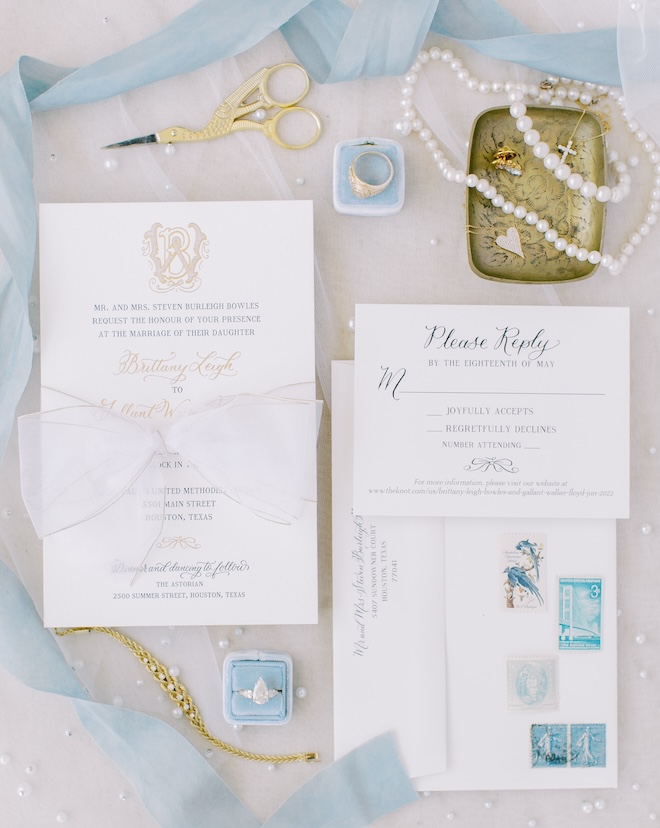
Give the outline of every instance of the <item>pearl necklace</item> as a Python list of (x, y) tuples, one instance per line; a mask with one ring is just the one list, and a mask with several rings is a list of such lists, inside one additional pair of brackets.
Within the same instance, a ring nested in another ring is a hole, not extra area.
[[(614, 275), (621, 273), (633, 253), (657, 222), (660, 209), (660, 154), (655, 143), (634, 119), (628, 117), (625, 111), (625, 99), (620, 89), (565, 78), (549, 77), (540, 85), (497, 81), (479, 81), (450, 50), (436, 47), (421, 51), (404, 79), (401, 103), (403, 114), (394, 124), (395, 133), (404, 137), (416, 132), (445, 179), (477, 190), (496, 207), (535, 228), (555, 249), (579, 260), (601, 265)], [(565, 162), (571, 151), (572, 140), (557, 148), (564, 151), (562, 157), (550, 151), (549, 145), (544, 141), (528, 115), (524, 99), (536, 104), (555, 106), (573, 102), (588, 108), (596, 98), (607, 97), (616, 103), (624, 122), (644, 151), (654, 172), (645, 218), (629, 235), (617, 257), (580, 247), (559, 234), (548, 222), (522, 204), (515, 204), (506, 200), (488, 180), (453, 167), (440, 149), (437, 140), (413, 107), (414, 90), (421, 68), (430, 60), (444, 62), (469, 91), (483, 93), (506, 93), (510, 106), (509, 111), (525, 143), (530, 146), (535, 157), (543, 161), (544, 167), (560, 181), (564, 181), (568, 189), (578, 191), (586, 199), (594, 198), (601, 203), (617, 203), (629, 196), (631, 181), (627, 166), (635, 167), (640, 163), (637, 155), (629, 157), (628, 164), (620, 160), (616, 151), (608, 151), (607, 159), (615, 179), (615, 186), (598, 186), (592, 181), (586, 181)]]

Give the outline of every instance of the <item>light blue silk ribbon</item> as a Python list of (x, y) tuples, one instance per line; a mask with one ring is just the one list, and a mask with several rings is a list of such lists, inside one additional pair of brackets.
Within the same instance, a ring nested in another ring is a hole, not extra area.
[[(104, 99), (173, 75), (191, 71), (252, 47), (279, 28), (298, 58), (318, 82), (346, 81), (360, 76), (401, 75), (408, 69), (429, 30), (459, 40), (491, 57), (514, 61), (551, 73), (607, 83), (619, 82), (614, 30), (535, 36), (492, 0), (363, 0), (355, 12), (337, 0), (202, 0), (154, 35), (81, 69), (66, 69), (25, 56), (0, 79), (0, 250), (5, 257), (0, 272), (0, 457), (4, 453), (17, 404), (31, 370), (32, 339), (28, 316), (28, 299), (36, 247), (36, 214), (32, 184), (33, 167), (31, 113)], [(220, 818), (236, 828), (252, 828), (258, 824), (184, 739), (162, 722), (122, 709), (109, 708), (87, 701), (28, 600), (4, 566), (0, 570), (1, 607), (0, 663), (32, 687), (71, 696), (81, 719), (106, 752), (126, 771), (145, 803), (163, 826), (217, 826)], [(308, 828), (361, 828), (384, 812), (414, 799), (414, 791), (402, 776), (391, 736), (368, 744), (316, 776), (267, 823), (270, 828), (304, 824)]]
[[(222, 825), (238, 828), (259, 828), (261, 822), (240, 802), (199, 753), (182, 735), (160, 720), (132, 710), (105, 705), (89, 700), (75, 674), (69, 667), (49, 631), (44, 629), (38, 613), (20, 582), (4, 564), (0, 563), (0, 666), (34, 689), (69, 697), (80, 720), (103, 750), (128, 777), (145, 806), (163, 828), (217, 828)], [(264, 828), (289, 828), (303, 825), (307, 828), (364, 828), (380, 817), (418, 799), (399, 758), (392, 734), (385, 734), (369, 742), (319, 772), (288, 799), (265, 824)]]

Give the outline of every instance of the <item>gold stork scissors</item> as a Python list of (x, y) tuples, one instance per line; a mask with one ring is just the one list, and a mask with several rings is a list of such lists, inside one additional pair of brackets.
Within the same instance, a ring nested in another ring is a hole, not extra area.
[[(270, 67), (261, 68), (226, 98), (216, 110), (207, 126), (197, 132), (184, 127), (174, 126), (152, 134), (108, 145), (104, 149), (117, 148), (136, 144), (193, 142), (215, 139), (239, 130), (260, 130), (280, 146), (289, 149), (301, 149), (309, 146), (317, 140), (321, 132), (321, 123), (316, 113), (303, 107), (296, 106), (308, 92), (310, 85), (309, 76), (302, 66), (292, 63), (283, 63)], [(275, 73), (287, 67), (292, 67), (303, 75), (305, 83), (302, 92), (289, 101), (279, 101), (268, 92), (268, 82)], [(310, 139), (300, 144), (290, 144), (283, 140), (278, 131), (279, 121), (290, 113), (302, 113), (313, 121), (314, 133)], [(273, 117), (260, 121), (242, 117), (260, 110), (266, 110), (275, 107), (280, 109)], [(257, 94), (256, 100), (248, 103), (247, 99)]]

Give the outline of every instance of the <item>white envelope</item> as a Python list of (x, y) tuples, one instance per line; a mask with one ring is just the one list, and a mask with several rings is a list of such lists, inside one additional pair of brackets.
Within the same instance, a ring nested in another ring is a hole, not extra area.
[(445, 768), (446, 725), (443, 541), (443, 519), (369, 518), (352, 514), (353, 422), (353, 362), (332, 362), (333, 579), (334, 689), (335, 758), (339, 758), (370, 738), (390, 729), (395, 731), (404, 762), (411, 777), (433, 774)]

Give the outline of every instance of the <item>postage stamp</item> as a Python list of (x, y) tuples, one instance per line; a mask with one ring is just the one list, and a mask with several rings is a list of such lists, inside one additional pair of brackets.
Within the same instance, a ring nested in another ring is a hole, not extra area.
[(606, 724), (571, 724), (570, 729), (570, 763), (572, 767), (606, 767)]
[(503, 592), (503, 606), (508, 610), (545, 610), (546, 583), (545, 570), (545, 555), (546, 543), (544, 535), (517, 535), (509, 533), (502, 537), (501, 545), (503, 578), (502, 584)]
[(531, 762), (533, 768), (550, 767), (568, 767), (568, 726), (564, 724), (531, 724)]
[(559, 578), (559, 628), (558, 645), (560, 650), (596, 650), (601, 648), (602, 591), (602, 582), (600, 578)]
[(606, 766), (606, 727), (605, 723), (591, 724), (532, 724), (530, 730), (531, 752), (531, 768), (557, 767), (594, 768)]
[(506, 665), (507, 681), (507, 709), (511, 711), (539, 709), (549, 710), (557, 708), (558, 701), (557, 682), (557, 664), (555, 658), (523, 658), (513, 657), (507, 659)]

